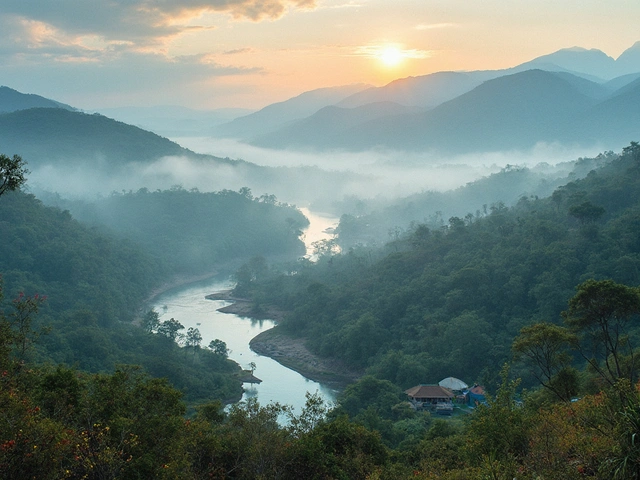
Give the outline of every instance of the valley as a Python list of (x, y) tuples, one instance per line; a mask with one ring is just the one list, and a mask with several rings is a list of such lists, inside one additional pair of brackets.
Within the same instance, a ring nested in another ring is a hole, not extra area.
[[(640, 45), (638, 41), (614, 59), (596, 49), (566, 48), (507, 68), (437, 72), (394, 79), (378, 87), (365, 82), (313, 89), (260, 108), (115, 107), (91, 110), (7, 87), (0, 87), (0, 407), (0, 475), (4, 478), (520, 478), (637, 478), (640, 458), (635, 439), (640, 409), (637, 360), (640, 329)], [(446, 392), (446, 408), (422, 409), (406, 392), (453, 376), (480, 387), (486, 396), (474, 403), (467, 391)]]

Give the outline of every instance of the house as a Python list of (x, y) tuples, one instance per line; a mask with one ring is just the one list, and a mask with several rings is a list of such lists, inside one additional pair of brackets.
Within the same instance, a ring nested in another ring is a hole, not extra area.
[(473, 384), (475, 385), (465, 393), (467, 398), (467, 402), (469, 406), (473, 406), (474, 407), (482, 403), (486, 402), (485, 392), (483, 387), (477, 384)]
[(436, 385), (418, 385), (405, 391), (409, 398), (410, 403), (417, 409), (421, 409), (435, 411), (440, 414), (451, 414), (453, 410), (453, 405), (452, 400), (455, 396), (449, 389)]

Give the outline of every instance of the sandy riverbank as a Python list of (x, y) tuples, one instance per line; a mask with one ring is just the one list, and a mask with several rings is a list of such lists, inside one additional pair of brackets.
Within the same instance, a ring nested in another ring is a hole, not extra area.
[[(339, 361), (322, 358), (309, 351), (305, 344), (305, 338), (296, 338), (280, 333), (277, 326), (272, 329), (262, 332), (250, 341), (250, 348), (258, 354), (271, 358), (286, 367), (299, 373), (309, 379), (336, 388), (341, 389), (361, 377), (364, 373), (350, 370)], [(256, 313), (252, 302), (245, 299), (233, 297), (230, 290), (212, 294), (206, 296), (207, 299), (228, 301), (233, 303), (217, 310), (224, 313), (231, 313), (239, 316), (257, 319), (281, 320), (287, 312), (268, 306), (261, 307), (261, 311)]]

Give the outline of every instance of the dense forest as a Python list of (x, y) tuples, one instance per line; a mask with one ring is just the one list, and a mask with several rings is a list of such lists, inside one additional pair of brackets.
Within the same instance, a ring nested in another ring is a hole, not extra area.
[[(190, 403), (213, 399), (227, 401), (239, 399), (242, 393), (239, 365), (195, 342), (194, 332), (185, 332), (178, 318), (169, 329), (150, 323), (142, 310), (145, 300), (179, 273), (183, 276), (213, 274), (223, 258), (227, 261), (253, 255), (297, 255), (305, 250), (297, 235), (306, 218), (294, 208), (277, 203), (274, 197), (253, 198), (248, 190), (207, 194), (175, 188), (167, 191), (115, 194), (97, 203), (72, 203), (93, 214), (92, 223), (77, 221), (69, 211), (43, 205), (35, 196), (21, 191), (4, 191), (0, 208), (0, 272), (5, 291), (5, 309), (15, 298), (29, 299), (31, 309), (13, 316), (22, 319), (25, 338), (20, 354), (21, 361), (67, 365), (89, 372), (112, 372), (117, 365), (141, 365), (151, 376), (168, 378), (173, 386), (181, 389)], [(3, 155), (3, 177), (10, 159)]]
[(590, 171), (599, 168), (611, 160), (615, 154), (610, 151), (601, 154), (594, 158), (580, 158), (574, 161), (560, 163), (553, 166), (545, 163), (540, 163), (534, 166), (521, 166), (508, 164), (499, 171), (448, 191), (426, 191), (413, 194), (403, 198), (391, 200), (383, 198), (362, 199), (354, 196), (347, 196), (333, 207), (342, 212), (337, 241), (344, 250), (357, 245), (383, 245), (391, 240), (396, 239), (414, 224), (423, 224), (432, 229), (439, 229), (445, 225), (448, 218), (457, 216), (467, 221), (487, 215), (489, 207), (498, 200), (509, 206), (514, 205), (521, 197), (548, 197), (556, 188), (586, 176)]
[(60, 197), (46, 199), (50, 202), (70, 210), (75, 217), (87, 224), (107, 229), (141, 246), (147, 252), (159, 258), (174, 271), (193, 274), (211, 271), (219, 268), (222, 263), (238, 258), (246, 258), (256, 254), (263, 255), (303, 255), (306, 249), (299, 237), (309, 221), (293, 206), (279, 202), (275, 196), (266, 194), (254, 198), (250, 189), (244, 187), (238, 191), (200, 192), (196, 189), (187, 191), (178, 185), (170, 189), (151, 191), (145, 188), (132, 192), (114, 192), (109, 196), (92, 200), (66, 200)]
[[(436, 479), (522, 479), (639, 478), (640, 450), (635, 440), (640, 419), (640, 394), (621, 374), (612, 386), (569, 402), (534, 394), (518, 399), (519, 381), (510, 379), (508, 366), (503, 368), (497, 393), (469, 414), (445, 420), (412, 409), (391, 382), (368, 377), (346, 389), (337, 408), (330, 410), (316, 397), (308, 396), (306, 408), (297, 416), (280, 404), (259, 405), (254, 399), (223, 412), (219, 402), (201, 404), (188, 418), (179, 392), (162, 379), (151, 378), (135, 367), (119, 367), (113, 374), (88, 374), (66, 367), (26, 365), (13, 355), (21, 343), (20, 332), (11, 329), (12, 313), (0, 316), (0, 407), (0, 472), (5, 479), (37, 479), (238, 478), (396, 479), (401, 478)], [(586, 341), (593, 313), (606, 312), (611, 320), (621, 313), (636, 317), (640, 311), (639, 289), (601, 281), (599, 288), (613, 287), (613, 297), (597, 299), (594, 307), (588, 285), (569, 302), (568, 325), (581, 325)], [(561, 355), (553, 343), (522, 335), (532, 350), (553, 351), (558, 359)], [(19, 298), (13, 305), (19, 312), (29, 305), (29, 299)], [(597, 382), (598, 373), (583, 372)], [(624, 370), (635, 376), (634, 368)]]
[[(310, 349), (321, 356), (337, 358), (364, 375), (346, 388), (331, 410), (311, 395), (303, 412), (296, 416), (285, 406), (251, 401), (223, 410), (221, 402), (207, 402), (188, 381), (187, 365), (192, 365), (201, 384), (232, 378), (235, 368), (224, 356), (191, 342), (180, 348), (175, 341), (179, 323), (159, 325), (153, 311), (145, 314), (141, 326), (132, 325), (131, 311), (162, 276), (176, 270), (148, 247), (75, 221), (68, 212), (45, 207), (32, 196), (17, 190), (0, 195), (2, 239), (8, 239), (2, 257), (5, 302), (0, 313), (0, 473), (3, 478), (370, 478), (519, 479), (640, 478), (640, 451), (636, 439), (640, 421), (637, 354), (640, 282), (640, 146), (635, 142), (586, 175), (557, 188), (547, 197), (523, 196), (513, 208), (497, 202), (473, 216), (451, 217), (444, 226), (413, 224), (382, 249), (357, 244), (339, 253), (335, 240), (316, 243), (318, 262), (303, 260), (266, 271), (264, 262), (250, 261), (238, 270), (236, 293), (251, 299), (257, 307), (270, 302), (289, 313), (276, 328), (287, 335), (305, 338)], [(411, 407), (402, 391), (418, 383), (433, 383), (448, 375), (483, 384), (490, 393), (485, 404), (463, 409), (446, 419)], [(245, 190), (230, 197), (272, 208), (279, 207), (273, 198), (255, 199)], [(113, 195), (111, 201), (134, 205), (153, 193)], [(180, 189), (156, 195), (200, 195)], [(184, 398), (199, 403), (188, 415)], [(109, 359), (111, 363), (81, 363), (86, 359)], [(144, 368), (114, 365), (140, 363)]]
[(291, 312), (276, 329), (306, 339), (309, 347), (319, 355), (333, 357), (404, 388), (452, 376), (495, 386), (501, 366), (510, 356), (510, 344), (521, 328), (537, 321), (560, 322), (560, 315), (578, 284), (590, 278), (614, 280), (629, 285), (638, 285), (639, 249), (637, 228), (640, 193), (640, 168), (637, 144), (621, 156), (610, 156), (603, 167), (556, 189), (549, 198), (524, 197), (511, 209), (499, 201), (487, 209), (464, 217), (452, 217), (439, 229), (416, 223), (381, 251), (357, 245), (337, 255), (330, 241), (318, 246), (321, 259), (315, 265), (305, 261), (289, 268), (296, 275), (274, 273), (268, 281), (238, 284), (239, 292), (263, 303), (266, 299)]

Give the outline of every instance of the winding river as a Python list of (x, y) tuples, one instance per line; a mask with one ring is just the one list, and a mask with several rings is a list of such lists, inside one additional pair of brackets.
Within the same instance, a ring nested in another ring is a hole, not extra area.
[[(185, 330), (191, 327), (198, 328), (202, 336), (202, 345), (206, 347), (213, 339), (219, 339), (225, 342), (230, 350), (229, 357), (246, 370), (252, 361), (256, 366), (254, 374), (263, 381), (259, 384), (245, 384), (244, 400), (255, 396), (262, 405), (273, 402), (291, 405), (298, 414), (305, 403), (307, 393), (318, 393), (327, 403), (335, 401), (336, 392), (330, 388), (311, 380), (267, 357), (258, 355), (249, 348), (249, 341), (258, 334), (275, 326), (272, 320), (254, 320), (216, 311), (230, 303), (220, 300), (205, 300), (206, 295), (232, 288), (233, 284), (227, 278), (213, 278), (164, 292), (154, 299), (151, 306), (160, 314), (161, 321), (174, 318), (184, 325)], [(313, 214), (307, 210), (302, 210), (312, 223), (305, 233), (305, 242), (308, 254), (311, 254), (311, 243), (327, 237), (326, 229), (335, 225), (337, 219), (326, 216)]]

